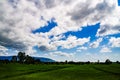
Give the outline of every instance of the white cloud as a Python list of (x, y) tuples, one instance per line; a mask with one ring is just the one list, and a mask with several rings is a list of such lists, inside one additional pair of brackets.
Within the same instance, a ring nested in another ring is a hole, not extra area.
[(82, 53), (80, 54), (76, 56), (75, 55), (75, 60), (78, 61), (86, 61), (97, 62), (99, 60), (101, 62), (105, 62), (107, 60), (105, 59), (110, 59), (110, 60), (115, 62), (120, 60), (119, 56), (120, 58), (120, 54), (118, 53), (113, 53), (115, 54), (111, 53)]
[[(6, 46), (10, 47), (10, 46), (18, 50), (21, 50), (26, 51), (30, 49), (28, 48), (32, 49), (32, 47), (38, 45), (41, 49), (45, 48), (49, 50), (56, 50), (56, 47), (61, 46), (68, 49), (75, 47), (79, 45), (82, 45), (89, 41), (89, 38), (78, 38), (78, 39), (74, 36), (70, 36), (66, 41), (62, 40), (60, 40), (61, 36), (54, 38), (53, 43), (49, 37), (50, 35), (54, 35), (54, 36), (63, 34), (64, 33), (70, 31), (75, 31), (82, 30), (82, 26), (85, 26), (94, 24), (100, 21), (101, 25), (101, 26), (97, 33), (97, 36), (119, 33), (120, 19), (120, 10), (118, 6), (117, 5), (117, 0), (109, 0), (111, 1), (105, 0), (97, 0), (99, 1), (93, 0), (88, 1), (86, 0), (12, 0), (14, 1), (8, 0), (0, 0), (0, 15), (1, 13), (0, 20), (0, 45)], [(58, 26), (46, 33), (40, 33), (33, 34), (31, 33), (32, 31), (37, 29), (48, 24), (47, 21), (53, 19), (51, 18), (55, 18), (56, 23), (57, 21)], [(110, 27), (104, 29), (105, 25)], [(98, 45), (98, 43), (97, 46), (93, 46), (95, 47), (99, 46)], [(85, 5), (83, 6), (80, 5)], [(43, 17), (42, 19), (40, 18)]]
[(28, 47), (27, 51), (26, 49), (26, 54), (31, 55), (35, 54), (37, 51), (33, 49), (31, 48), (33, 47)]
[[(119, 24), (120, 20), (120, 16), (119, 18), (120, 14), (118, 14), (120, 11), (120, 7), (116, 7), (116, 9), (112, 11), (114, 12), (110, 14), (112, 15), (106, 17), (106, 19), (105, 17), (101, 23), (101, 26), (97, 33), (97, 36), (103, 36), (115, 34), (120, 33), (120, 22)], [(114, 13), (115, 12), (117, 13)]]
[(120, 38), (111, 37), (109, 40), (109, 44), (111, 44), (111, 47), (120, 47)]
[(103, 39), (101, 38), (98, 39), (94, 42), (90, 44), (90, 47), (93, 48), (98, 48), (100, 44), (100, 41), (101, 43)]
[(0, 56), (3, 56), (9, 54), (7, 53), (8, 49), (3, 46), (0, 45)]
[(55, 45), (57, 48), (57, 46), (61, 46), (63, 48), (69, 49), (73, 48), (77, 46), (81, 46), (90, 41), (90, 37), (88, 38), (78, 38), (75, 36), (71, 36), (71, 35), (65, 40), (61, 40), (52, 42), (51, 45)]
[(83, 50), (87, 50), (89, 48), (85, 47), (79, 47), (78, 49), (77, 47), (77, 52), (81, 52)]
[(68, 57), (69, 58), (74, 56), (76, 54), (74, 53), (69, 53), (58, 51), (54, 52), (49, 53), (50, 56), (59, 56)]
[(4, 51), (9, 50), (3, 46), (0, 46), (0, 50)]
[(99, 51), (102, 53), (108, 53), (112, 52), (108, 47), (104, 47)]

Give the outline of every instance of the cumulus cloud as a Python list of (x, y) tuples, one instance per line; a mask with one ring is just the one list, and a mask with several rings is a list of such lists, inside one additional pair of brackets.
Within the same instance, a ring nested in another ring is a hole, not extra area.
[(8, 53), (7, 54), (8, 49), (3, 46), (0, 46), (0, 56), (7, 55)]
[(103, 39), (101, 38), (98, 39), (94, 42), (90, 44), (90, 47), (93, 48), (98, 48), (100, 44), (100, 41), (101, 43)]
[(77, 52), (81, 52), (83, 50), (87, 50), (89, 48), (85, 47), (82, 46), (82, 47), (77, 48)]
[[(75, 36), (71, 36), (69, 37), (65, 40), (61, 40), (62, 37), (56, 35), (61, 35), (66, 32), (71, 31), (75, 31), (82, 30), (82, 26), (87, 26), (89, 23), (90, 25), (99, 22), (101, 23), (100, 29), (98, 31), (96, 36), (101, 36), (118, 33), (120, 32), (120, 29), (118, 29), (120, 25), (120, 17), (117, 16), (120, 16), (120, 9), (117, 5), (117, 0), (97, 0), (99, 1), (93, 0), (88, 1), (86, 0), (1, 0), (0, 3), (0, 15), (1, 13), (0, 20), (0, 45), (2, 46), (15, 48), (15, 49), (24, 51), (31, 50), (34, 52), (33, 47), (37, 45), (38, 46), (40, 50), (56, 50), (58, 46), (62, 46), (62, 48), (66, 48), (69, 49), (75, 47), (79, 45), (83, 45), (88, 42), (89, 42), (89, 38), (76, 38)], [(44, 33), (39, 33), (33, 34), (32, 31), (44, 26), (48, 24), (47, 21), (49, 21), (53, 18), (54, 18), (58, 25), (52, 29), (48, 32)], [(53, 39), (53, 40), (48, 37), (52, 35), (57, 37)], [(107, 29), (103, 27), (108, 26)]]
[(59, 56), (68, 57), (69, 58), (74, 56), (76, 54), (74, 53), (68, 53), (60, 51), (55, 51), (57, 52), (52, 52), (48, 54), (51, 56)]
[(120, 47), (120, 38), (111, 37), (109, 40), (109, 45), (110, 43), (111, 47)]
[(108, 47), (104, 47), (99, 51), (102, 53), (108, 53), (112, 52)]
[(51, 45), (60, 46), (63, 48), (69, 49), (73, 48), (77, 46), (81, 46), (90, 41), (90, 37), (86, 38), (78, 38), (75, 36), (71, 36), (71, 35), (65, 40), (61, 40), (52, 42)]
[(62, 38), (66, 38), (64, 36), (60, 36), (56, 38), (57, 37), (55, 37), (48, 42), (45, 42), (46, 40), (42, 43), (38, 45), (39, 49), (42, 51), (48, 51), (53, 50), (57, 50), (58, 47), (61, 47), (63, 49), (69, 49), (79, 46), (81, 46), (89, 42), (90, 41), (90, 37), (86, 38), (78, 38), (75, 36), (69, 35), (71, 36), (67, 36), (69, 37), (65, 40), (61, 40)]
[(114, 62), (117, 61), (119, 61), (120, 59), (119, 57), (120, 55), (119, 53), (113, 53), (115, 54), (109, 53), (82, 53), (78, 56), (76, 56), (76, 61), (86, 61), (97, 62), (99, 60), (101, 62), (105, 62), (107, 58), (108, 59), (109, 59)]

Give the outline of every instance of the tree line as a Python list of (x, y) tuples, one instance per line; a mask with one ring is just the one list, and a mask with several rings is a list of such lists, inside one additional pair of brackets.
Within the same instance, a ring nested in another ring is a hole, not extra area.
[[(59, 64), (57, 65), (62, 64), (82, 64), (80, 65), (85, 64), (112, 64), (113, 62), (108, 59), (107, 58), (105, 62), (100, 62), (99, 60), (96, 62), (91, 62), (89, 61), (85, 62), (81, 62), (67, 61), (67, 60), (63, 62), (41, 62), (41, 60), (39, 59), (35, 59), (35, 58), (25, 54), (25, 52), (18, 52), (17, 56), (12, 56), (12, 59), (10, 61), (6, 59), (4, 60), (0, 60), (1, 63), (15, 63), (28, 64), (38, 64), (42, 63), (47, 64)], [(117, 63), (120, 64), (120, 62), (119, 61), (117, 61), (113, 63)]]
[(9, 62), (14, 63), (19, 63), (24, 64), (22, 63), (29, 64), (41, 63), (40, 59), (36, 59), (30, 56), (25, 54), (25, 52), (18, 52), (17, 56), (14, 55), (13, 57), (12, 55), (12, 59), (10, 61), (6, 59), (5, 60), (1, 60), (2, 63), (11, 63)]

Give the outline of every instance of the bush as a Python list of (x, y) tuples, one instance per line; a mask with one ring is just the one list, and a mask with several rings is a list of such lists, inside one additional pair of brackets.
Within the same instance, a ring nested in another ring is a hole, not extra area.
[(111, 64), (112, 62), (108, 59), (106, 59), (105, 64)]

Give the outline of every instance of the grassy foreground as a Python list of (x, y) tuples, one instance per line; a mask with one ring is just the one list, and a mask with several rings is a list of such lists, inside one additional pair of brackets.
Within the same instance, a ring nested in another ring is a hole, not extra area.
[(23, 64), (19, 64), (15, 63), (17, 64), (9, 63), (11, 64), (0, 64), (0, 80), (120, 80), (120, 64), (112, 64), (108, 65), (102, 64), (92, 64), (86, 65), (88, 64), (82, 65), (74, 65), (70, 64), (58, 65), (52, 64), (54, 65), (45, 65), (47, 64), (41, 65), (43, 64), (34, 65), (30, 64), (30, 65)]

